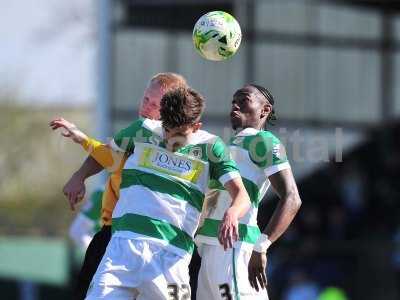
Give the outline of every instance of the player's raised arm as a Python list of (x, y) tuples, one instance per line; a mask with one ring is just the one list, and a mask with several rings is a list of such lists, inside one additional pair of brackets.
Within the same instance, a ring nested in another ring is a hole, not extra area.
[[(139, 115), (144, 118), (153, 119), (159, 119), (159, 109), (161, 97), (164, 93), (180, 86), (186, 86), (186, 80), (181, 75), (173, 73), (160, 73), (151, 78), (148, 85), (145, 90), (143, 96), (139, 109)], [(86, 179), (102, 171), (106, 162), (101, 164), (97, 162), (101, 159), (101, 150), (99, 157), (96, 157), (97, 153), (95, 148), (93, 151), (86, 159), (79, 169), (72, 175), (63, 188), (63, 192), (68, 198), (71, 203), (77, 203), (79, 199), (83, 197), (85, 193), (85, 185), (84, 183)], [(123, 145), (125, 130), (121, 130), (113, 139), (112, 144), (117, 144), (118, 149), (124, 146), (119, 143), (120, 141)], [(58, 120), (54, 120), (50, 125), (58, 126)], [(113, 168), (113, 170), (117, 170), (120, 168)], [(103, 145), (100, 145), (100, 151)], [(131, 130), (127, 133), (130, 134)]]
[(97, 162), (110, 171), (113, 171), (118, 169), (124, 155), (124, 153), (113, 150), (109, 145), (100, 142), (96, 140), (89, 137), (84, 133), (74, 124), (62, 118), (58, 118), (50, 121), (50, 127), (54, 130), (61, 128), (65, 130), (61, 134), (65, 137), (72, 139), (76, 143), (81, 145)]
[(228, 208), (224, 215), (219, 232), (218, 238), (220, 242), (223, 246), (225, 250), (233, 247), (233, 243), (239, 239), (238, 220), (240, 218), (247, 212), (250, 207), (250, 199), (242, 182), (241, 177), (237, 177), (225, 183), (224, 187), (229, 193), (232, 199), (232, 202), (230, 208)]
[(62, 136), (67, 137), (71, 139), (76, 143), (78, 144), (82, 144), (85, 142), (84, 141), (88, 140), (88, 136), (84, 133), (74, 124), (62, 118), (56, 118), (49, 123), (50, 127), (54, 130), (61, 128), (65, 130), (66, 131), (61, 132)]

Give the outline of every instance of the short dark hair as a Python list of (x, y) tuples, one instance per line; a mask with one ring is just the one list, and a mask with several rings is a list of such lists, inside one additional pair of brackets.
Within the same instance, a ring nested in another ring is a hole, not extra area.
[(168, 92), (162, 97), (160, 105), (160, 114), (163, 127), (170, 128), (174, 128), (186, 125), (191, 125), (199, 121), (203, 112), (205, 104), (203, 96), (193, 89), (188, 87), (186, 88), (181, 87)]

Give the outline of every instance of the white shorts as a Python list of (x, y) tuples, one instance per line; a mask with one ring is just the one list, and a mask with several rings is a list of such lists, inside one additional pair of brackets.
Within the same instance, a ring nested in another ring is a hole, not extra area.
[(163, 248), (148, 241), (129, 239), (118, 237), (112, 237), (107, 248), (103, 258), (94, 276), (85, 299), (90, 300), (98, 299), (121, 300), (133, 299), (142, 300), (175, 299), (184, 300), (190, 300), (189, 272), (188, 269), (189, 260), (169, 251), (164, 250)]
[(198, 277), (198, 281), (196, 297), (197, 300), (268, 300), (268, 295), (266, 290), (262, 289), (258, 292), (251, 287), (248, 277), (248, 263), (251, 256), (251, 252), (233, 248), (226, 251), (220, 246), (202, 244), (199, 248), (199, 253), (202, 259), (201, 266)]

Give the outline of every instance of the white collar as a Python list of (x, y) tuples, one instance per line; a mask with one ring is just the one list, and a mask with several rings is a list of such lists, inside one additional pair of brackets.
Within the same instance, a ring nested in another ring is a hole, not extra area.
[(254, 135), (260, 132), (261, 131), (254, 128), (249, 127), (241, 130), (240, 129), (235, 132), (238, 132), (234, 135), (237, 136), (247, 136)]
[(157, 120), (147, 119), (149, 118), (142, 118), (144, 119), (143, 124), (144, 127), (149, 130), (161, 137), (163, 136), (163, 130), (161, 121)]

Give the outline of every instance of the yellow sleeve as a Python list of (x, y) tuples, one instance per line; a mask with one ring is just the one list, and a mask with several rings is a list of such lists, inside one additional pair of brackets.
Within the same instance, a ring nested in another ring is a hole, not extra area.
[(112, 221), (112, 213), (119, 198), (120, 185), (122, 178), (122, 168), (126, 160), (124, 157), (123, 162), (118, 170), (111, 174), (106, 183), (105, 190), (103, 194), (102, 203), (101, 217), (103, 225), (111, 225)]
[(113, 173), (109, 178), (107, 181), (103, 195), (102, 202), (101, 216), (102, 224), (105, 225), (111, 225), (112, 221), (112, 213), (118, 199), (112, 188), (112, 184), (111, 182), (113, 177), (115, 173)]
[(112, 172), (121, 168), (121, 166), (123, 163), (124, 154), (113, 150), (110, 146), (102, 143), (92, 138), (89, 138), (82, 143), (82, 147), (100, 164), (109, 171)]

